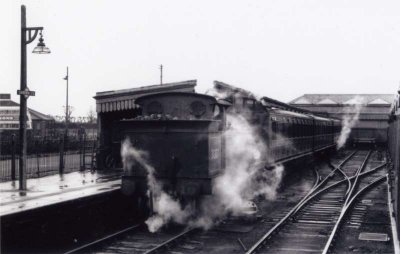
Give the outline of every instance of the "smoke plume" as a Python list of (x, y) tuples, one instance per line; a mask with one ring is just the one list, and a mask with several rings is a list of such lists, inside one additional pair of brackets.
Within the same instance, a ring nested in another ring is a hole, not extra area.
[(191, 213), (190, 205), (183, 209), (180, 203), (167, 193), (163, 191), (162, 183), (155, 178), (155, 168), (148, 163), (148, 154), (144, 151), (134, 148), (129, 140), (130, 139), (125, 139), (121, 148), (121, 154), (125, 171), (126, 170), (130, 170), (135, 164), (145, 169), (147, 173), (147, 185), (152, 194), (154, 210), (154, 214), (146, 220), (146, 223), (150, 232), (156, 232), (164, 225), (170, 222), (175, 222), (183, 225), (187, 220)]
[(260, 165), (260, 161), (266, 162), (267, 147), (262, 138), (258, 135), (257, 128), (253, 127), (242, 115), (228, 115), (227, 120), (230, 124), (228, 129), (225, 134), (226, 146), (226, 169), (221, 177), (216, 179), (214, 188), (216, 195), (220, 197), (221, 202), (225, 205), (228, 210), (235, 212), (239, 210), (245, 205), (248, 200), (252, 200), (256, 195), (262, 195), (266, 198), (273, 198), (280, 181), (283, 171), (281, 166), (275, 168), (271, 171), (266, 170)]
[(337, 148), (338, 150), (342, 148), (346, 143), (350, 135), (352, 129), (356, 124), (358, 122), (360, 113), (362, 106), (363, 98), (359, 96), (356, 96), (352, 101), (352, 103), (350, 107), (345, 109), (345, 114), (342, 119), (342, 127), (340, 135), (337, 141)]
[(224, 134), (226, 142), (226, 167), (223, 173), (213, 181), (213, 195), (203, 199), (195, 210), (191, 204), (184, 206), (177, 200), (163, 190), (162, 183), (157, 180), (155, 176), (155, 169), (148, 163), (148, 156), (145, 151), (141, 151), (133, 147), (128, 139), (123, 142), (121, 152), (124, 168), (129, 170), (133, 166), (137, 164), (146, 170), (147, 174), (147, 184), (152, 193), (154, 201), (154, 215), (149, 218), (146, 222), (150, 232), (156, 232), (165, 225), (170, 222), (186, 225), (193, 227), (201, 227), (207, 230), (230, 214), (236, 215), (241, 213), (247, 206), (249, 201), (261, 196), (266, 199), (271, 200), (276, 197), (276, 193), (283, 176), (284, 168), (280, 165), (276, 165), (270, 170), (264, 169), (263, 165), (268, 161), (273, 161), (272, 158), (267, 158), (268, 151), (267, 147), (259, 133), (259, 129), (248, 122), (244, 116), (238, 115), (227, 115), (228, 127)]

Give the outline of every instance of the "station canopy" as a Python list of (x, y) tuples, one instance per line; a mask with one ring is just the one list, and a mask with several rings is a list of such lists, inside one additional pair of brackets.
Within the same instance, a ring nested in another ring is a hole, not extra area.
[(157, 85), (145, 86), (135, 88), (116, 90), (111, 91), (97, 92), (95, 97), (96, 103), (96, 109), (97, 113), (113, 112), (118, 111), (134, 109), (138, 107), (135, 102), (136, 99), (142, 96), (152, 94), (166, 92), (195, 92), (196, 80), (189, 80), (187, 81), (178, 82), (170, 83), (166, 83)]

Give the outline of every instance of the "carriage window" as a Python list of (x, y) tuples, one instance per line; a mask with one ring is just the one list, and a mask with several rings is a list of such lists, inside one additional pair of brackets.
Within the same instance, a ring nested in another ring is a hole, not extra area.
[(291, 136), (293, 137), (297, 137), (297, 123), (292, 123), (291, 126)]
[(281, 123), (282, 128), (281, 131), (282, 136), (287, 136), (287, 127), (286, 123)]
[(286, 123), (287, 127), (287, 135), (288, 137), (292, 137), (293, 135), (293, 124), (289, 122), (290, 123)]
[(276, 134), (279, 135), (282, 133), (282, 127), (283, 127), (281, 123), (279, 122), (277, 122), (277, 130)]
[(272, 135), (271, 135), (274, 139), (276, 137), (277, 129), (277, 122), (276, 121), (272, 121)]

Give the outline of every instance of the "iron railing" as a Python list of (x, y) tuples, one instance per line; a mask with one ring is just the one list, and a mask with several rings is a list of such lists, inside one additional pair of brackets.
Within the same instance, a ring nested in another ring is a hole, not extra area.
[[(96, 139), (92, 138), (88, 138), (84, 135), (78, 137), (56, 138), (32, 138), (28, 140), (28, 151), (26, 167), (27, 178), (34, 178), (59, 173), (66, 173), (81, 170), (89, 169), (93, 170), (95, 166), (94, 156), (97, 148)], [(16, 137), (9, 138), (11, 139), (1, 141), (0, 160), (0, 182), (15, 180), (19, 178), (19, 164), (18, 143)]]

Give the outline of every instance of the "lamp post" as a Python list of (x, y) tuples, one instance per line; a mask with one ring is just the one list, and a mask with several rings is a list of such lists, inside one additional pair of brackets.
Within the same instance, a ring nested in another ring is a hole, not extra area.
[(69, 83), (68, 85), (69, 79), (68, 67), (67, 65), (67, 70), (66, 75), (64, 79), (65, 81), (66, 79), (66, 107), (65, 124), (65, 138), (69, 137), (68, 136), (68, 129), (69, 113), (69, 106), (68, 102), (69, 90)]
[(20, 90), (17, 91), (17, 94), (20, 95), (20, 105), (19, 128), (19, 137), (20, 141), (19, 146), (20, 153), (19, 164), (19, 190), (27, 190), (26, 177), (26, 162), (27, 144), (26, 133), (27, 125), (26, 127), (27, 117), (27, 100), (29, 96), (34, 96), (36, 92), (28, 90), (27, 83), (27, 45), (34, 41), (40, 31), (40, 37), (39, 42), (35, 48), (34, 47), (33, 53), (42, 54), (49, 54), (50, 50), (46, 46), (43, 39), (42, 34), (43, 27), (26, 27), (26, 9), (23, 4), (21, 7), (21, 55), (20, 78)]

